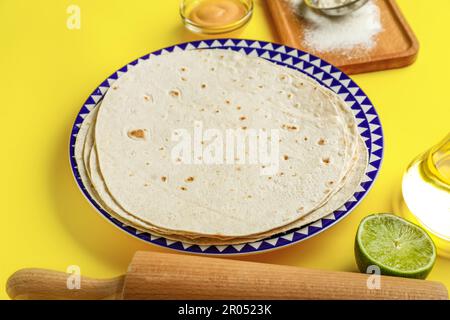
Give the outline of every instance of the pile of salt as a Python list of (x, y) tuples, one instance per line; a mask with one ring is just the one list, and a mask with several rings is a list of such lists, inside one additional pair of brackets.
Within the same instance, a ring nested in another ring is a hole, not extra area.
[(346, 51), (356, 48), (364, 50), (370, 50), (376, 45), (376, 35), (382, 31), (379, 8), (372, 0), (361, 8), (345, 16), (335, 17), (326, 16), (316, 12), (305, 5), (303, 0), (288, 0), (297, 14), (305, 20), (306, 24), (304, 32), (304, 44), (311, 49), (319, 52), (336, 51)]

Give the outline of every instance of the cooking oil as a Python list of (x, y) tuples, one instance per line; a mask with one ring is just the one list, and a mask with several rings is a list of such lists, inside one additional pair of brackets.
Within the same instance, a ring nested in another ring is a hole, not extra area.
[(186, 27), (193, 32), (211, 34), (223, 33), (232, 31), (242, 26), (250, 20), (253, 10), (253, 0), (185, 0), (181, 2), (180, 10), (180, 14)]
[(450, 257), (450, 132), (446, 138), (423, 154), (414, 159), (407, 169), (403, 177), (402, 184), (402, 191), (403, 199), (408, 209), (403, 212), (406, 217), (424, 227), (433, 238), (440, 254), (444, 256)]

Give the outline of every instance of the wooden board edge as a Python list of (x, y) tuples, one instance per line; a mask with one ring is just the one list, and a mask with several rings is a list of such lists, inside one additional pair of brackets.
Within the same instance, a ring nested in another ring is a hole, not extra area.
[(283, 7), (286, 5), (282, 3), (283, 0), (268, 0), (264, 1), (270, 13), (272, 19), (272, 23), (276, 30), (276, 34), (278, 38), (280, 44), (286, 45), (297, 49), (298, 41), (294, 37), (293, 32), (286, 32), (286, 30), (290, 30), (289, 24), (289, 20)]

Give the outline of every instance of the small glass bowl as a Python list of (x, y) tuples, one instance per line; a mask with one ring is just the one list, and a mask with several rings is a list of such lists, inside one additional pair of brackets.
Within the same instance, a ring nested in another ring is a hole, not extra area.
[(346, 15), (352, 12), (357, 10), (366, 4), (369, 0), (354, 0), (344, 4), (334, 7), (330, 7), (326, 8), (318, 6), (318, 0), (305, 0), (306, 5), (327, 15), (332, 16), (341, 16)]
[(189, 30), (196, 33), (210, 34), (214, 34), (225, 33), (233, 31), (241, 27), (247, 23), (250, 19), (253, 13), (253, 0), (239, 0), (240, 3), (245, 7), (247, 11), (245, 15), (240, 19), (231, 23), (225, 24), (226, 25), (214, 26), (206, 25), (197, 23), (188, 18), (188, 14), (191, 6), (194, 6), (198, 3), (206, 0), (182, 0), (180, 4), (180, 15), (185, 26)]

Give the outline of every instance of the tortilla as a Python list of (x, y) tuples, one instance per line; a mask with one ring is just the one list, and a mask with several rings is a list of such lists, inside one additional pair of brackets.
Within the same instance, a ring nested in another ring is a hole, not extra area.
[[(342, 206), (352, 195), (359, 184), (366, 168), (368, 155), (364, 143), (361, 138), (358, 138), (358, 159), (355, 165), (346, 177), (344, 186), (323, 206), (312, 212), (306, 216), (288, 225), (264, 234), (254, 235), (250, 237), (221, 239), (200, 237), (190, 237), (189, 235), (177, 234), (171, 234), (147, 224), (137, 219), (123, 211), (121, 215), (117, 215), (114, 211), (104, 205), (92, 187), (87, 176), (84, 166), (84, 162), (80, 161), (79, 172), (85, 185), (91, 195), (100, 206), (110, 214), (125, 224), (130, 225), (143, 232), (150, 232), (155, 236), (165, 237), (172, 240), (181, 241), (194, 244), (209, 245), (236, 244), (240, 243), (257, 241), (272, 235), (287, 231), (295, 228), (299, 228), (326, 216)], [(92, 128), (91, 123), (93, 118), (96, 114), (95, 109), (85, 120), (78, 134), (77, 141), (77, 145), (83, 144), (85, 140), (93, 139), (85, 136), (93, 133), (87, 127)], [(96, 174), (97, 166), (93, 160), (94, 165), (93, 167), (94, 177)], [(97, 188), (104, 188), (104, 185), (97, 185)], [(95, 149), (93, 153), (89, 152), (89, 154), (95, 155)], [(95, 181), (101, 183), (101, 179)]]
[[(250, 59), (239, 53), (216, 50), (181, 52), (155, 58), (139, 65), (118, 79), (111, 90), (107, 92), (100, 107), (95, 128), (95, 139), (99, 167), (107, 189), (115, 202), (127, 212), (144, 221), (161, 228), (209, 236), (237, 237), (266, 231), (295, 221), (323, 204), (335, 190), (331, 185), (339, 185), (349, 166), (345, 157), (346, 127), (342, 125), (341, 114), (328, 96), (303, 77), (289, 75), (282, 68), (260, 59)], [(194, 121), (200, 121), (210, 128), (238, 128), (242, 126), (280, 130), (280, 153), (289, 159), (280, 163), (280, 172), (271, 179), (260, 174), (258, 166), (244, 165), (237, 171), (238, 165), (178, 165), (170, 160), (172, 131), (179, 128), (193, 130)], [(134, 139), (129, 137), (129, 131), (140, 130), (148, 133), (148, 139)], [(184, 181), (189, 177), (196, 179), (191, 184)], [(260, 89), (253, 79), (265, 85)], [(326, 141), (322, 146), (318, 141)]]
[[(287, 231), (295, 228), (299, 228), (310, 223), (318, 220), (328, 215), (332, 212), (339, 208), (353, 195), (354, 191), (359, 184), (367, 166), (367, 153), (363, 142), (359, 138), (358, 148), (360, 156), (354, 168), (349, 173), (344, 187), (331, 198), (327, 204), (295, 222), (276, 230), (272, 230), (265, 234), (254, 235), (251, 237), (224, 239), (219, 239), (200, 237), (191, 237), (180, 234), (168, 234), (162, 230), (155, 229), (154, 226), (146, 224), (130, 215), (120, 216), (104, 206), (98, 198), (94, 190), (90, 190), (91, 196), (110, 214), (125, 224), (130, 225), (143, 232), (149, 232), (156, 236), (165, 237), (172, 240), (181, 241), (194, 244), (209, 245), (236, 244), (240, 243), (257, 241), (272, 235)], [(85, 170), (79, 170), (82, 177)], [(83, 181), (88, 181), (88, 177), (84, 176)], [(83, 138), (79, 135), (82, 140)]]
[[(251, 58), (236, 52), (220, 50), (193, 50), (161, 56), (140, 63), (117, 80), (105, 96), (101, 104), (84, 120), (77, 137), (75, 152), (80, 175), (87, 190), (103, 209), (122, 222), (144, 232), (194, 244), (230, 244), (256, 241), (316, 221), (337, 209), (350, 198), (359, 184), (367, 166), (367, 151), (356, 129), (356, 123), (351, 110), (339, 96), (296, 71), (278, 66), (259, 58)], [(230, 128), (276, 130), (280, 132), (280, 156), (278, 173), (271, 175), (261, 174), (263, 164), (236, 163), (228, 164), (190, 164), (180, 163), (170, 156), (176, 142), (171, 140), (176, 129), (194, 130), (197, 120), (206, 128), (215, 128), (224, 131)]]

